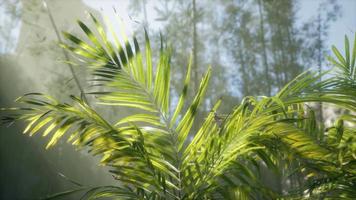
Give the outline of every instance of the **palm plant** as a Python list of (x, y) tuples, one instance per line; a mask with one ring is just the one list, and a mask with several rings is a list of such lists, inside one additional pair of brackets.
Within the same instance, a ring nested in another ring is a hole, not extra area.
[[(261, 199), (315, 197), (354, 197), (356, 185), (354, 128), (343, 123), (345, 121), (355, 124), (356, 116), (351, 114), (341, 116), (334, 127), (327, 128), (326, 133), (318, 127), (313, 110), (306, 105), (310, 102), (326, 102), (350, 111), (356, 112), (356, 43), (350, 57), (349, 43), (346, 38), (346, 56), (344, 57), (334, 48), (337, 59), (330, 59), (337, 69), (320, 74), (312, 71), (305, 72), (292, 81), (273, 97), (246, 97), (227, 114), (219, 116), (217, 112), (222, 100), (217, 101), (196, 132), (192, 129), (199, 106), (203, 100), (211, 74), (210, 67), (201, 80), (199, 89), (191, 103), (187, 103), (187, 95), (190, 79), (191, 64), (188, 65), (183, 87), (177, 103), (173, 105), (170, 98), (170, 49), (162, 41), (156, 68), (153, 70), (152, 54), (148, 35), (145, 30), (145, 45), (142, 51), (135, 36), (131, 42), (123, 32), (123, 44), (118, 38), (109, 24), (115, 43), (110, 42), (102, 26), (95, 17), (91, 15), (96, 28), (97, 35), (83, 22), (77, 21), (87, 37), (87, 41), (69, 33), (63, 33), (68, 42), (61, 46), (70, 51), (77, 59), (77, 64), (86, 66), (94, 76), (93, 82), (101, 90), (89, 93), (96, 95), (99, 104), (133, 108), (132, 113), (112, 124), (95, 111), (83, 98), (72, 96), (72, 103), (62, 103), (47, 95), (38, 93), (27, 94), (17, 99), (21, 107), (4, 109), (15, 113), (4, 116), (4, 121), (10, 123), (17, 120), (22, 120), (29, 123), (23, 132), (31, 136), (43, 130), (43, 135), (50, 138), (46, 148), (54, 147), (67, 134), (67, 140), (77, 147), (88, 150), (93, 156), (101, 156), (101, 164), (110, 167), (110, 172), (119, 184), (112, 186), (86, 187), (80, 186), (76, 189), (54, 195), (49, 198), (70, 194), (79, 191), (85, 191), (83, 198), (91, 199), (109, 197), (120, 199)], [(292, 191), (283, 192), (274, 190), (261, 180), (261, 168), (266, 167), (278, 172), (277, 166), (288, 169), (303, 176), (306, 180)], [(321, 75), (325, 79), (319, 82)]]

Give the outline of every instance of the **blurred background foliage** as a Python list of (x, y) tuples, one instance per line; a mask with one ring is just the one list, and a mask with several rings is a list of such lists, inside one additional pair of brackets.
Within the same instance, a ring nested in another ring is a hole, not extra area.
[[(202, 1), (190, 0), (83, 0), (47, 0), (48, 10), (43, 4), (43, 0), (0, 0), (0, 105), (11, 105), (12, 100), (25, 93), (34, 92), (48, 93), (64, 101), (71, 94), (79, 94), (78, 86), (85, 90), (91, 86), (86, 83), (88, 75), (79, 68), (74, 67), (74, 77), (70, 65), (64, 62), (66, 55), (58, 45), (59, 38), (56, 31), (78, 32), (77, 19), (88, 20), (88, 12), (98, 16), (107, 15), (110, 19), (116, 14), (123, 18), (132, 34), (136, 34), (143, 42), (142, 28), (147, 28), (154, 45), (159, 45), (160, 36), (173, 47), (172, 66), (172, 98), (177, 98), (189, 59), (190, 53), (193, 59), (191, 83), (195, 89), (191, 91), (190, 97), (195, 93), (202, 75), (206, 70), (208, 65), (212, 66), (213, 74), (207, 97), (200, 111), (202, 115), (210, 111), (213, 103), (219, 98), (223, 98), (222, 112), (227, 111), (243, 97), (250, 95), (271, 95), (301, 72), (310, 68), (329, 69), (325, 58), (332, 43), (341, 46), (340, 40), (335, 39), (337, 35), (354, 34), (356, 25), (356, 14), (351, 11), (356, 9), (356, 2), (352, 0), (223, 0), (216, 1), (206, 0)], [(64, 142), (60, 147), (44, 151), (44, 140), (33, 140), (21, 134), (21, 127), (13, 126), (8, 129), (1, 127), (0, 142), (0, 170), (1, 178), (0, 199), (25, 199), (29, 197), (37, 198), (72, 187), (70, 183), (58, 174), (61, 173), (79, 182), (96, 185), (113, 183), (112, 177), (105, 173), (105, 169), (96, 166), (95, 158), (88, 157), (85, 152), (77, 152)], [(313, 105), (318, 107), (319, 120), (332, 121), (333, 113), (344, 111), (333, 109), (325, 105)], [(102, 109), (100, 111), (108, 120), (118, 115), (125, 115), (128, 110)], [(278, 184), (276, 180), (270, 184)]]

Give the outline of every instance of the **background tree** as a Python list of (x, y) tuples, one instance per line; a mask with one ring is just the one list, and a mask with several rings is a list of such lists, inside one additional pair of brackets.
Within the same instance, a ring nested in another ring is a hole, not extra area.
[[(209, 99), (216, 99), (222, 96), (232, 100), (244, 95), (266, 95), (273, 94), (293, 77), (301, 72), (304, 66), (316, 66), (318, 58), (317, 51), (314, 41), (318, 40), (317, 30), (313, 27), (314, 19), (303, 22), (297, 22), (297, 11), (300, 1), (290, 0), (281, 2), (260, 0), (252, 1), (241, 0), (235, 1), (226, 0), (217, 2), (203, 1), (198, 2), (173, 0), (169, 1), (161, 1), (150, 4), (140, 0), (131, 2), (130, 6), (133, 16), (141, 16), (143, 8), (154, 7), (156, 19), (142, 19), (156, 25), (152, 29), (163, 33), (172, 44), (186, 49), (192, 49), (194, 67), (194, 56), (199, 64), (214, 63), (213, 69), (217, 73), (226, 71), (231, 73), (220, 73), (222, 76), (213, 81), (215, 85), (229, 85), (227, 95), (222, 92), (209, 95)], [(328, 31), (328, 24), (337, 18), (339, 7), (337, 2), (324, 2), (320, 11), (323, 16), (335, 16), (333, 17), (325, 17), (325, 31)], [(189, 60), (186, 56), (174, 49), (175, 57), (172, 61), (174, 69), (178, 79), (184, 71), (181, 67), (188, 65), (184, 61)], [(323, 35), (321, 43), (325, 43), (327, 36)], [(197, 74), (201, 74), (201, 69), (196, 69)], [(216, 46), (221, 46), (221, 50), (217, 50)], [(258, 84), (254, 83), (256, 79), (260, 80)], [(231, 90), (237, 86), (239, 90)], [(189, 41), (186, 36), (191, 36)], [(201, 59), (205, 57), (211, 59)], [(289, 12), (281, 12), (284, 10)]]

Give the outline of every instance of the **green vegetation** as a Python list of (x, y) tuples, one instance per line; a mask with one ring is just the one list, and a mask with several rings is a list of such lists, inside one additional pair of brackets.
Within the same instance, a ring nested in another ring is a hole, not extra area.
[[(96, 28), (95, 32), (79, 20), (79, 25), (88, 38), (82, 39), (69, 33), (63, 33), (69, 43), (61, 44), (77, 58), (76, 64), (86, 66), (92, 73), (97, 92), (86, 93), (96, 95), (99, 104), (110, 106), (126, 107), (133, 108), (129, 115), (120, 119), (105, 119), (83, 98), (72, 96), (73, 101), (69, 103), (62, 103), (47, 95), (36, 93), (27, 94), (15, 100), (21, 107), (4, 109), (12, 113), (4, 116), (4, 122), (11, 123), (20, 119), (29, 123), (23, 132), (31, 136), (44, 130), (42, 135), (50, 138), (46, 148), (54, 147), (59, 140), (67, 136), (67, 140), (77, 147), (89, 151), (92, 155), (101, 157), (101, 164), (109, 167), (114, 179), (118, 181), (117, 185), (92, 187), (75, 183), (78, 188), (49, 197), (52, 198), (84, 191), (83, 198), (91, 199), (109, 197), (121, 199), (295, 199), (341, 198), (348, 199), (356, 197), (356, 147), (355, 143), (356, 103), (356, 35), (352, 51), (347, 36), (345, 40), (345, 57), (334, 47), (335, 58), (329, 58), (336, 68), (322, 73), (310, 70), (303, 73), (290, 82), (272, 97), (263, 96), (259, 97), (247, 96), (227, 114), (220, 116), (218, 109), (223, 100), (217, 100), (207, 116), (197, 116), (197, 110), (203, 101), (211, 75), (210, 68), (204, 75), (192, 101), (188, 102), (187, 93), (190, 89), (191, 63), (187, 67), (186, 74), (181, 93), (177, 101), (173, 101), (170, 94), (170, 62), (171, 48), (161, 42), (158, 61), (154, 68), (148, 33), (145, 31), (145, 46), (141, 49), (136, 38), (131, 41), (123, 33), (124, 46), (114, 33), (114, 45), (110, 42), (102, 26), (95, 17), (91, 16)], [(326, 128), (317, 121), (314, 109), (309, 105), (314, 102), (320, 102), (332, 104), (347, 111), (338, 117), (334, 126)], [(278, 177), (277, 184), (284, 184), (288, 180), (293, 183), (288, 191), (278, 189), (265, 180), (264, 173), (274, 174)], [(200, 125), (196, 131), (191, 127)]]

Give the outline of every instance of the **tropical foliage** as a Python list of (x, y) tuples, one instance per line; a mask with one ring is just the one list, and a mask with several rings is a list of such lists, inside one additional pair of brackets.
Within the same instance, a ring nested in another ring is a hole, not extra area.
[[(68, 42), (61, 45), (77, 59), (76, 64), (85, 66), (91, 71), (97, 91), (89, 93), (96, 96), (98, 104), (132, 108), (131, 114), (120, 119), (105, 119), (81, 97), (71, 96), (72, 102), (62, 103), (47, 95), (38, 93), (27, 94), (15, 100), (21, 107), (2, 109), (12, 113), (6, 115), (2, 120), (9, 123), (19, 120), (28, 122), (24, 132), (31, 136), (43, 131), (43, 136), (50, 138), (46, 148), (54, 147), (63, 137), (77, 147), (89, 151), (92, 155), (101, 157), (101, 164), (109, 167), (114, 178), (118, 181), (117, 185), (111, 186), (88, 187), (78, 184), (76, 189), (54, 195), (49, 198), (85, 191), (83, 198), (91, 199), (109, 197), (120, 199), (265, 199), (288, 198), (349, 198), (356, 197), (356, 147), (355, 143), (356, 103), (356, 42), (351, 52), (348, 38), (345, 39), (345, 57), (334, 47), (335, 58), (329, 57), (335, 68), (320, 74), (311, 70), (303, 73), (290, 82), (273, 97), (246, 97), (226, 115), (217, 114), (222, 100), (218, 100), (202, 122), (196, 121), (197, 111), (204, 100), (211, 73), (210, 67), (201, 80), (199, 88), (192, 102), (188, 103), (187, 92), (190, 87), (191, 63), (187, 68), (181, 94), (177, 100), (173, 101), (170, 92), (170, 62), (171, 48), (162, 42), (155, 68), (153, 61), (149, 38), (145, 30), (145, 46), (141, 49), (135, 36), (131, 42), (123, 32), (120, 41), (109, 24), (114, 43), (110, 41), (102, 26), (95, 17), (90, 15), (96, 28), (95, 32), (82, 22), (77, 22), (88, 38), (82, 39), (69, 33), (63, 33)], [(312, 102), (325, 102), (347, 111), (336, 120), (334, 126), (325, 129), (321, 123), (316, 120)], [(261, 178), (266, 169), (283, 176), (287, 180), (297, 177), (300, 181), (288, 191), (279, 191), (271, 187)], [(192, 126), (202, 125), (195, 131)]]

